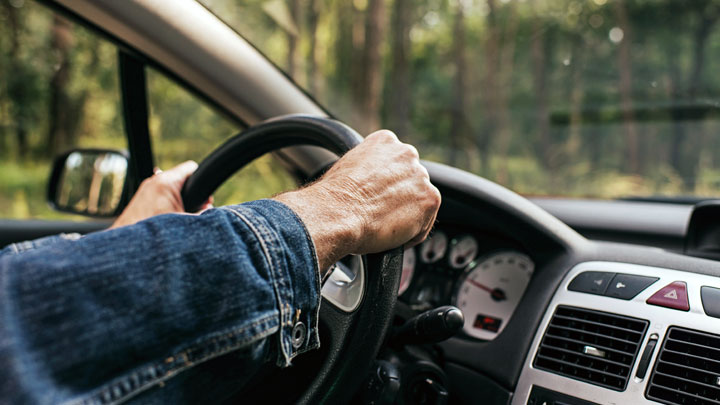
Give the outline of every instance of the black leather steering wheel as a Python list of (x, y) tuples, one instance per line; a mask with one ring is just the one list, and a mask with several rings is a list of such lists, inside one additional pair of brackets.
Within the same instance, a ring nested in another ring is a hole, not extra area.
[[(266, 400), (309, 404), (346, 402), (363, 381), (376, 356), (393, 315), (402, 266), (402, 247), (382, 253), (367, 255), (362, 258), (366, 270), (365, 279), (365, 292), (359, 307), (350, 313), (341, 310), (323, 298), (320, 309), (321, 349), (313, 353), (306, 353), (293, 360), (293, 366), (283, 370), (275, 370), (264, 380), (271, 380), (267, 387), (275, 387), (272, 394), (259, 399)], [(183, 201), (187, 211), (195, 212), (212, 193), (234, 173), (261, 155), (286, 147), (300, 145), (320, 146), (341, 156), (362, 141), (362, 137), (351, 128), (335, 120), (307, 115), (289, 115), (272, 119), (251, 127), (227, 141), (207, 157), (187, 180), (182, 191)]]

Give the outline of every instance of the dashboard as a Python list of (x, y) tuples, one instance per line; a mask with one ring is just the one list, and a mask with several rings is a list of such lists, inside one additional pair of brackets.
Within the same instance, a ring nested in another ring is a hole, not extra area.
[[(419, 312), (442, 305), (455, 305), (463, 311), (465, 321), (461, 333), (437, 345), (452, 403), (463, 404), (563, 405), (622, 404), (720, 404), (720, 263), (648, 246), (645, 239), (635, 244), (586, 239), (535, 204), (477, 178), (471, 178), (458, 171), (429, 164), (431, 176), (444, 197), (435, 233), (428, 241), (407, 251), (399, 300)], [(634, 238), (653, 231), (637, 225)], [(662, 226), (663, 216), (655, 211), (655, 228)]]

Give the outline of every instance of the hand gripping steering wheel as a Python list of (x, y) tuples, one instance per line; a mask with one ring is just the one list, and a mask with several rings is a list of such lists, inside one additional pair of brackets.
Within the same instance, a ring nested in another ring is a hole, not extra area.
[[(313, 404), (346, 402), (364, 380), (374, 360), (393, 315), (402, 266), (402, 247), (390, 251), (362, 256), (365, 286), (361, 304), (351, 311), (337, 307), (323, 297), (320, 310), (321, 349), (294, 358), (292, 367), (283, 370), (275, 369), (263, 378), (263, 383), (252, 388), (249, 395), (258, 395), (258, 400)], [(307, 115), (289, 115), (272, 119), (251, 127), (230, 139), (210, 154), (187, 180), (181, 193), (187, 212), (195, 212), (221, 184), (242, 167), (266, 153), (290, 146), (305, 145), (320, 146), (341, 156), (362, 141), (362, 137), (351, 128), (335, 120)]]

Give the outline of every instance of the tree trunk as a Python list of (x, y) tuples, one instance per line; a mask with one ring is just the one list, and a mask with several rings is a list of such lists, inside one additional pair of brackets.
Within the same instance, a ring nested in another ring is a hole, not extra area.
[(620, 104), (625, 138), (626, 152), (625, 171), (635, 174), (639, 173), (639, 163), (638, 136), (635, 124), (632, 96), (632, 63), (630, 55), (631, 37), (631, 29), (624, 0), (615, 2), (615, 15), (617, 19), (619, 28), (623, 31), (623, 37), (618, 46), (619, 87), (621, 100)]
[(68, 133), (67, 129), (73, 126), (70, 122), (73, 118), (71, 102), (67, 87), (70, 79), (70, 52), (73, 42), (72, 27), (67, 19), (54, 15), (51, 33), (51, 53), (56, 59), (56, 69), (50, 81), (50, 105), (48, 143), (48, 155), (54, 156), (70, 146), (74, 134)]
[(24, 84), (22, 81), (24, 66), (20, 59), (19, 51), (20, 25), (20, 19), (19, 10), (8, 2), (2, 2), (9, 24), (10, 35), (9, 70), (11, 76), (7, 78), (8, 94), (12, 104), (11, 112), (12, 110), (11, 118), (15, 126), (15, 135), (18, 148), (18, 157), (22, 158), (26, 157), (28, 153), (27, 130), (26, 126), (28, 118), (27, 104), (24, 94)]
[(449, 136), (449, 140), (448, 161), (450, 165), (456, 166), (458, 153), (466, 137), (467, 124), (465, 111), (466, 105), (466, 72), (464, 11), (462, 1), (456, 1), (456, 12), (453, 25), (453, 63), (455, 67), (455, 74), (453, 82), (453, 95), (451, 107), (451, 126)]
[[(296, 71), (297, 57), (298, 33), (289, 31), (286, 33), (288, 45), (287, 60), (287, 73), (290, 77), (295, 78)], [(295, 26), (298, 27), (300, 8), (300, 0), (289, 0), (288, 6), (291, 17)]]
[(410, 33), (412, 9), (412, 0), (395, 0), (393, 9), (392, 22), (392, 47), (391, 88), (389, 94), (390, 111), (389, 122), (389, 128), (395, 132), (401, 140), (411, 142), (409, 130), (410, 106), (410, 69), (409, 65), (410, 51)]
[(347, 103), (334, 107), (346, 112), (350, 119), (350, 124), (354, 126), (356, 120), (352, 113), (353, 111), (352, 105), (355, 101), (355, 84), (357, 80), (357, 68), (356, 63), (360, 60), (357, 57), (357, 50), (354, 35), (356, 20), (355, 16), (356, 12), (351, 2), (339, 1), (333, 1), (333, 8), (332, 19), (334, 23), (335, 38), (332, 45), (332, 55), (334, 59), (335, 68), (332, 75), (332, 84), (328, 90), (335, 90), (343, 94), (349, 94), (352, 96), (347, 99), (340, 99)]
[(482, 133), (477, 141), (481, 157), (482, 174), (485, 176), (490, 176), (490, 150), (492, 143), (498, 131), (498, 116), (500, 108), (500, 103), (498, 99), (498, 95), (499, 87), (498, 83), (499, 55), (499, 31), (497, 21), (497, 13), (495, 0), (488, 0), (488, 13), (486, 18), (487, 32), (484, 47), (484, 73), (482, 81), (482, 103), (485, 109), (484, 114), (484, 124), (482, 128)]
[(553, 165), (551, 153), (552, 149), (552, 142), (550, 138), (549, 113), (547, 85), (547, 69), (546, 48), (545, 43), (547, 39), (547, 35), (540, 19), (536, 16), (533, 20), (533, 31), (531, 43), (532, 76), (535, 95), (536, 114), (535, 118), (539, 149), (539, 165), (547, 170), (553, 169)]
[(363, 135), (380, 128), (379, 112), (382, 83), (382, 69), (381, 48), (383, 36), (384, 16), (384, 0), (368, 0), (367, 8), (365, 17), (364, 44), (360, 66), (358, 85), (356, 89), (356, 105), (360, 113), (360, 119), (356, 124)]
[(584, 96), (584, 85), (582, 71), (584, 64), (584, 58), (582, 36), (578, 35), (573, 38), (572, 45), (571, 61), (572, 67), (572, 88), (570, 94), (570, 108), (569, 131), (568, 139), (565, 148), (566, 155), (572, 160), (580, 151), (582, 140), (582, 108)]
[(309, 92), (316, 97), (321, 97), (319, 86), (318, 67), (317, 32), (319, 16), (319, 0), (309, 0), (308, 15), (307, 19), (308, 25), (309, 46), (307, 60), (307, 80)]

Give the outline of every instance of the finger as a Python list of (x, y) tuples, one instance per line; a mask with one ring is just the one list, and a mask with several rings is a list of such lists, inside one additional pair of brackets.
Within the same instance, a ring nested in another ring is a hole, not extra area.
[(159, 174), (163, 172), (159, 167), (155, 167), (153, 171), (153, 174)]
[(198, 166), (197, 162), (191, 161), (186, 161), (164, 172), (166, 176), (170, 177), (174, 180), (178, 180), (183, 182), (193, 173), (197, 170)]

